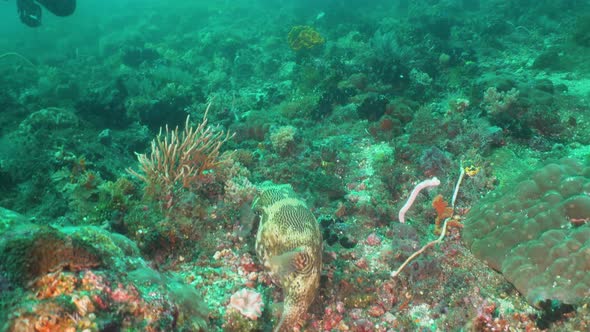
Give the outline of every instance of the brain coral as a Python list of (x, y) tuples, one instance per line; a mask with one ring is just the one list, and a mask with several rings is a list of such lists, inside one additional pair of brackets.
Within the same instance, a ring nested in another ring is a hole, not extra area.
[(590, 162), (584, 163), (570, 159), (565, 159), (555, 163), (549, 164), (531, 174), (529, 178), (513, 186), (509, 185), (498, 192), (492, 193), (483, 199), (471, 210), (466, 219), (463, 235), (463, 239), (474, 255), (483, 260), (490, 266), (499, 271), (534, 305), (546, 299), (557, 300), (570, 304), (576, 304), (590, 297)]

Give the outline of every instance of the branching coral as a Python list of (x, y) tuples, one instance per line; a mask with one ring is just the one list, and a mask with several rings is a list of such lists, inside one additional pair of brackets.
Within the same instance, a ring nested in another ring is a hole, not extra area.
[(165, 134), (161, 131), (156, 138), (152, 141), (150, 155), (142, 154), (137, 155), (143, 175), (130, 168), (126, 170), (147, 184), (147, 191), (163, 198), (171, 194), (177, 186), (188, 188), (195, 184), (205, 173), (215, 169), (222, 161), (219, 157), (220, 147), (234, 135), (215, 127), (209, 126), (207, 116), (210, 106), (208, 105), (201, 123), (196, 127), (190, 126), (190, 117), (187, 117), (184, 130), (180, 132), (178, 126), (172, 131), (166, 126)]

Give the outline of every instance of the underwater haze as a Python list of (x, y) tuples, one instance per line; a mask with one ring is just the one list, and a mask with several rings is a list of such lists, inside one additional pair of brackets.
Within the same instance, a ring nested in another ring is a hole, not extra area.
[(195, 1), (0, 0), (0, 331), (226, 331), (230, 332), (355, 331), (589, 331), (590, 315), (590, 1), (422, 0), (321, 0)]

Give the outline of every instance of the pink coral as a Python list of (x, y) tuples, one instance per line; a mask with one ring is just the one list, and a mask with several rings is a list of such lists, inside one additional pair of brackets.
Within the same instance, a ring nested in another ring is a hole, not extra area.
[(244, 316), (250, 319), (255, 320), (261, 316), (264, 303), (263, 304), (261, 295), (257, 292), (249, 289), (243, 288), (232, 295), (228, 306), (240, 312)]
[(381, 238), (374, 232), (367, 236), (366, 243), (371, 246), (379, 246), (381, 243)]

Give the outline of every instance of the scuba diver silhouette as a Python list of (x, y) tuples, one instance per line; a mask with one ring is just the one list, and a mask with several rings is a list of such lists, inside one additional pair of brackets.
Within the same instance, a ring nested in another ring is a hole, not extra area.
[(57, 16), (69, 16), (75, 11), (76, 5), (76, 0), (17, 0), (17, 10), (20, 20), (29, 27), (37, 27), (41, 25), (42, 19), (42, 12), (40, 4), (44, 6), (49, 11)]

